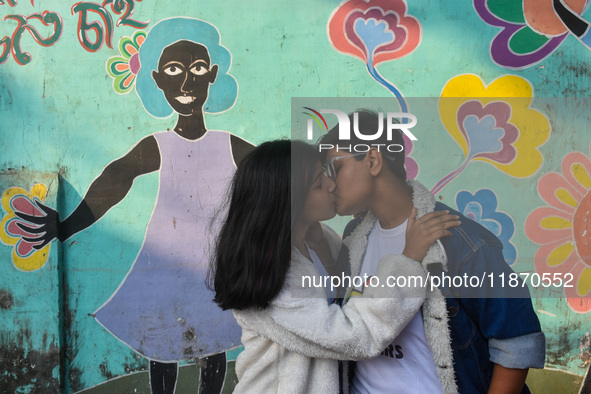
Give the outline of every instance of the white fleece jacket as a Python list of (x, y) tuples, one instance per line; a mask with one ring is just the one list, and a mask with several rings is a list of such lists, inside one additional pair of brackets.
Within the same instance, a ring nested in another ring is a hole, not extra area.
[[(425, 288), (408, 288), (386, 287), (368, 288), (361, 297), (354, 297), (342, 308), (335, 304), (328, 305), (324, 288), (307, 288), (302, 285), (302, 277), (319, 275), (313, 264), (298, 252), (294, 252), (284, 288), (267, 309), (232, 310), (243, 330), (242, 341), (245, 348), (236, 361), (236, 372), (239, 380), (234, 393), (337, 393), (339, 389), (338, 360), (355, 360), (375, 357), (394, 340), (422, 305), (426, 295)], [(380, 283), (386, 283), (386, 278), (391, 275), (401, 275), (426, 277), (426, 270), (417, 262), (403, 255), (387, 257), (381, 260), (376, 274), (380, 279)], [(323, 227), (335, 259), (340, 247), (340, 240), (333, 231)]]

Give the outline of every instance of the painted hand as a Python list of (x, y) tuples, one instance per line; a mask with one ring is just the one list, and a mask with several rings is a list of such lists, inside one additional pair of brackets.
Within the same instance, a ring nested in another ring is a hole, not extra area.
[(34, 216), (15, 210), (15, 216), (28, 223), (18, 222), (16, 225), (22, 230), (30, 234), (34, 234), (37, 236), (23, 237), (23, 240), (30, 242), (42, 242), (33, 246), (34, 249), (39, 250), (44, 247), (54, 239), (58, 237), (58, 227), (60, 222), (59, 217), (59, 213), (55, 210), (37, 200), (36, 199), (35, 204), (39, 210), (43, 212), (46, 216)]

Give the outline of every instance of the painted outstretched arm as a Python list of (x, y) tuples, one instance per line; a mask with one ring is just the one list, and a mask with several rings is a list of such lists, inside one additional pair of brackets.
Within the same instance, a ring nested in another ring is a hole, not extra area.
[(142, 140), (125, 155), (107, 165), (103, 171), (92, 183), (83, 199), (73, 212), (65, 220), (60, 221), (59, 214), (56, 210), (38, 201), (36, 203), (39, 209), (43, 212), (45, 216), (34, 216), (19, 212), (14, 212), (18, 217), (31, 224), (17, 224), (21, 229), (31, 234), (36, 234), (36, 237), (29, 237), (24, 240), (31, 242), (43, 241), (33, 248), (39, 250), (56, 238), (62, 242), (79, 232), (87, 228), (97, 221), (111, 208), (123, 200), (131, 188), (136, 177), (158, 170), (160, 166), (160, 152), (154, 136), (148, 136)]

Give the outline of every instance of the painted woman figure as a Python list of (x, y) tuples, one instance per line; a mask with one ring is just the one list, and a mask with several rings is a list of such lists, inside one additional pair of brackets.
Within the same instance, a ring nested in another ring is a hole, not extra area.
[(57, 212), (46, 206), (39, 207), (48, 214), (43, 219), (21, 215), (22, 218), (43, 227), (26, 229), (35, 232), (44, 240), (39, 249), (56, 237), (62, 242), (94, 223), (127, 195), (136, 177), (159, 170), (159, 186), (157, 199), (141, 249), (126, 277), (112, 296), (93, 314), (98, 322), (129, 347), (150, 360), (150, 382), (153, 393), (174, 393), (179, 361), (206, 356), (200, 380), (200, 392), (219, 392), (223, 384), (226, 365), (225, 350), (239, 345), (241, 332), (230, 311), (223, 311), (212, 301), (213, 293), (206, 288), (205, 281), (209, 260), (209, 241), (214, 232), (212, 220), (239, 161), (252, 149), (252, 145), (226, 131), (207, 131), (203, 112), (217, 113), (229, 109), (237, 97), (237, 82), (228, 72), (232, 56), (220, 43), (217, 28), (205, 22), (189, 18), (174, 18), (161, 21), (152, 28), (139, 52), (141, 68), (137, 78), (137, 92), (146, 110), (155, 117), (168, 117), (175, 111), (179, 117), (173, 130), (160, 132), (145, 137), (124, 156), (110, 163), (93, 182), (81, 203), (65, 220), (60, 221)]

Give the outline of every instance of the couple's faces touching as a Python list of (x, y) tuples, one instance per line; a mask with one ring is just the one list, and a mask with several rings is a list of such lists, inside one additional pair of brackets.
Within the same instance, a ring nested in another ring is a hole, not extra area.
[[(377, 154), (377, 150), (372, 148), (360, 161), (356, 159), (360, 157), (347, 157), (333, 161), (335, 172), (334, 180), (335, 184), (334, 191), (336, 211), (340, 216), (351, 215), (355, 215), (369, 209), (375, 185), (375, 176), (379, 173), (382, 163), (382, 159), (381, 154)], [(343, 156), (348, 156), (352, 153), (344, 151), (337, 152), (335, 148), (328, 152), (326, 159), (327, 160)]]
[(218, 69), (217, 65), (212, 66), (207, 48), (202, 45), (189, 41), (178, 41), (164, 49), (159, 60), (158, 71), (153, 71), (152, 75), (159, 89), (163, 91), (166, 99), (173, 109), (178, 113), (186, 116), (202, 112), (203, 106), (207, 100), (209, 85), (215, 81)]
[(368, 209), (371, 205), (371, 201), (375, 186), (375, 176), (381, 171), (382, 159), (375, 149), (370, 150), (361, 160), (351, 157), (349, 152), (344, 151), (338, 152), (333, 148), (327, 155), (326, 160), (344, 156), (350, 156), (333, 161), (335, 172), (334, 180), (324, 175), (320, 164), (316, 168), (312, 185), (308, 194), (304, 209), (305, 218), (310, 222), (328, 220), (338, 214), (342, 216), (349, 215), (355, 215)]

